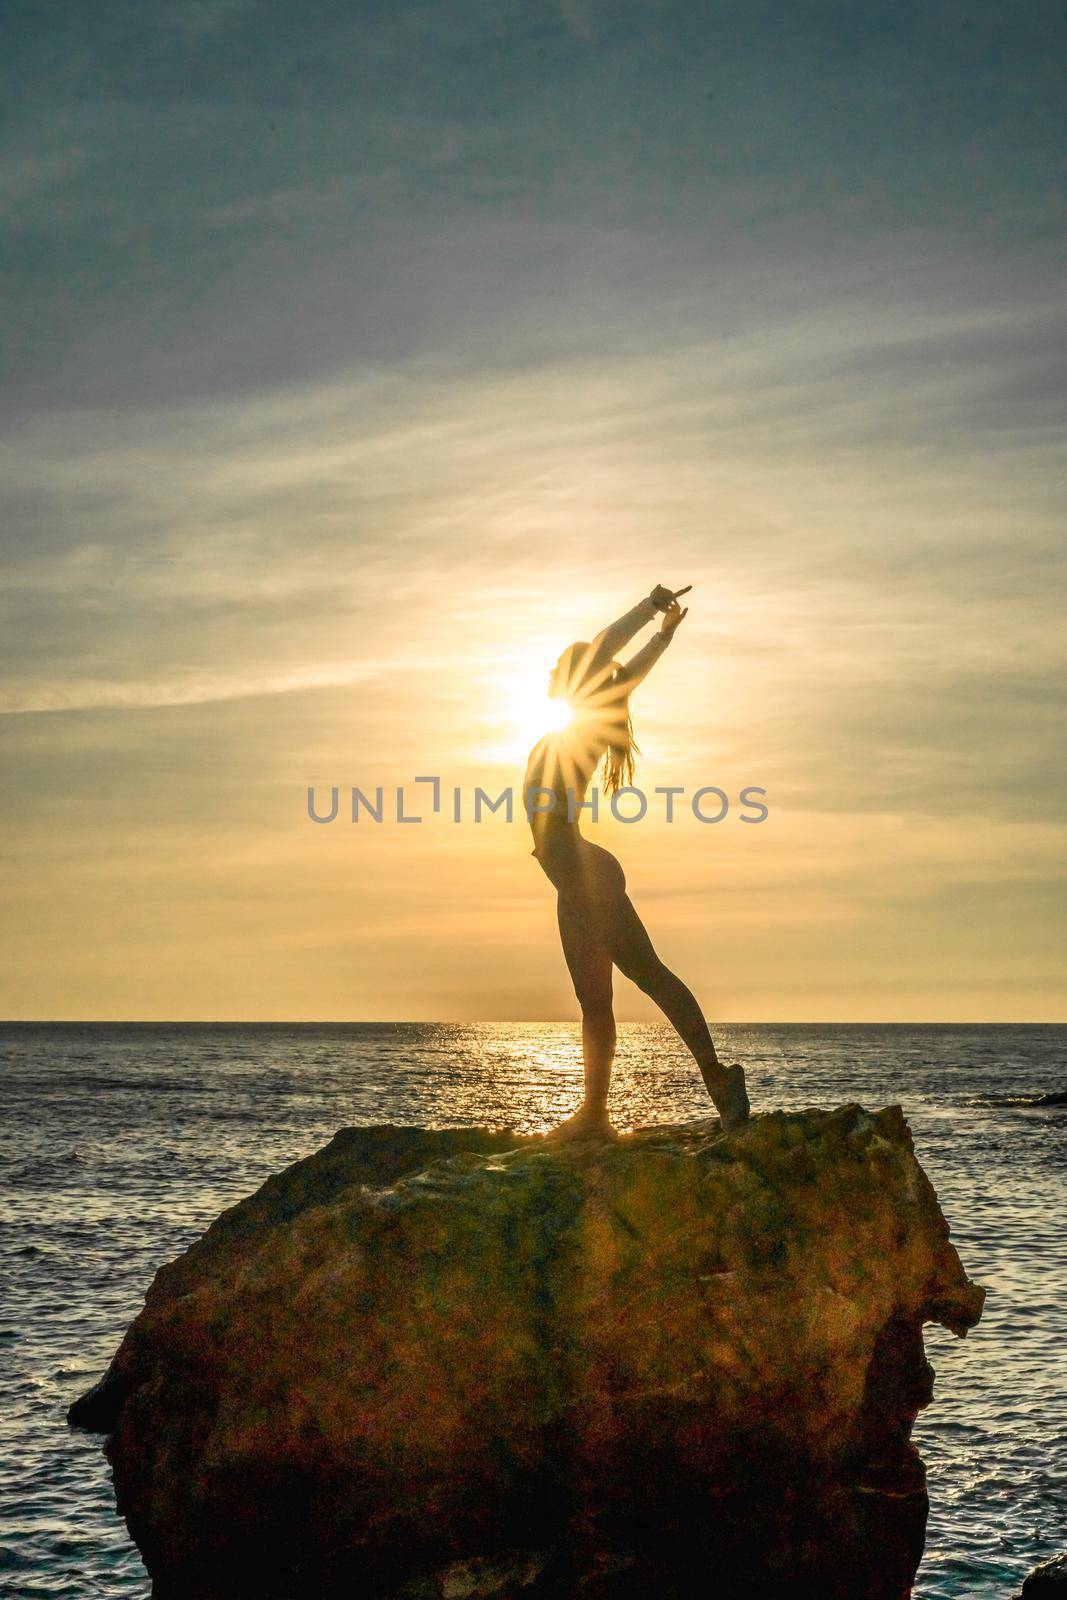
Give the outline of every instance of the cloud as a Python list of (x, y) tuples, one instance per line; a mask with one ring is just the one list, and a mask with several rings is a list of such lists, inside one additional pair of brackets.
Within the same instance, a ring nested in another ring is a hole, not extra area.
[[(667, 749), (704, 739), (740, 751), (755, 732), (781, 793), (831, 806), (950, 805), (985, 787), (1003, 808), (1026, 786), (1046, 797), (1055, 775), (1045, 758), (1047, 686), (1065, 665), (1055, 597), (1064, 569), (1034, 464), (1052, 472), (1059, 448), (1026, 411), (978, 443), (965, 424), (972, 395), (1043, 361), (1043, 340), (998, 312), (846, 319), (805, 310), (754, 338), (481, 372), (436, 361), (235, 402), (59, 416), (25, 424), (12, 465), (18, 515), (8, 523), (7, 709), (162, 704), (349, 682), (386, 662), (424, 662), (457, 741), (473, 737), (469, 676), (507, 673), (519, 650), (532, 666), (648, 585), (653, 558), (698, 581), (687, 632), (718, 689), (706, 706), (650, 685), (651, 713)], [(1042, 585), (1019, 578), (1022, 549)]]
[(382, 668), (363, 662), (347, 665), (316, 666), (257, 677), (187, 675), (184, 679), (168, 682), (139, 681), (113, 682), (82, 679), (67, 685), (41, 685), (34, 690), (18, 692), (8, 704), (0, 697), (0, 715), (37, 715), (50, 712), (70, 712), (105, 709), (130, 710), (208, 704), (219, 701), (260, 698), (339, 686), (349, 687), (372, 681)]

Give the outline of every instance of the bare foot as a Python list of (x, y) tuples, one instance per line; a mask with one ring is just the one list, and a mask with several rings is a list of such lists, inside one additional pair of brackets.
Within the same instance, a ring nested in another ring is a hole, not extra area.
[(573, 1115), (551, 1130), (546, 1137), (552, 1141), (559, 1142), (581, 1138), (599, 1138), (612, 1140), (617, 1139), (618, 1134), (611, 1124), (607, 1110), (591, 1110), (582, 1104)]
[(749, 1118), (750, 1106), (743, 1067), (736, 1063), (723, 1070), (721, 1078), (716, 1078), (716, 1088), (709, 1092), (718, 1111), (723, 1132), (732, 1132), (742, 1128)]

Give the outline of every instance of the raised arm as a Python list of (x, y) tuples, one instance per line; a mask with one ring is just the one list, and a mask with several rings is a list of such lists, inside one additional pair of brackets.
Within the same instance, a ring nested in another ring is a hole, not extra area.
[(588, 671), (596, 671), (612, 661), (635, 634), (652, 621), (657, 613), (676, 603), (677, 595), (688, 592), (688, 587), (675, 593), (658, 584), (649, 595), (616, 621), (600, 632), (593, 641), (593, 649)]
[(640, 683), (665, 651), (677, 628), (687, 613), (688, 608), (682, 609), (675, 599), (665, 610), (660, 629), (623, 667), (621, 676), (628, 693)]
[(626, 644), (657, 615), (657, 607), (649, 595), (617, 620), (597, 634), (592, 643), (592, 654), (588, 668), (590, 672), (598, 670), (616, 658)]

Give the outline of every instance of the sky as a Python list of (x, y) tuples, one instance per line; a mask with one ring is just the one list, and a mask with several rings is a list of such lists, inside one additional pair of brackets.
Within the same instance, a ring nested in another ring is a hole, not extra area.
[[(766, 790), (766, 822), (702, 824), (690, 812), (586, 827), (618, 856), (656, 945), (717, 1020), (1067, 1020), (1064, 577), (1066, 13), (1060, 5), (552, 0), (276, 4), (247, 0), (34, 3), (8, 5), (0, 191), (5, 237), (0, 656), (4, 889), (0, 1014), (11, 1018), (532, 1019), (576, 1016), (548, 886), (519, 819), (347, 822), (349, 788), (393, 790), (435, 773), (449, 795), (520, 785), (551, 662), (661, 584), (693, 584), (688, 618), (633, 704), (640, 785)], [(307, 787), (343, 797), (337, 823), (309, 821)], [(652, 1021), (651, 1003), (619, 977), (618, 1016)]]

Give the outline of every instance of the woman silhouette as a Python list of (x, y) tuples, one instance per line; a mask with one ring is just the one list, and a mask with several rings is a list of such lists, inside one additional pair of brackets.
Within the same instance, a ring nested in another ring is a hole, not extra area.
[[(553, 1132), (553, 1138), (613, 1133), (606, 1106), (617, 1037), (612, 1002), (613, 965), (657, 1002), (694, 1057), (725, 1129), (736, 1129), (748, 1119), (749, 1105), (743, 1068), (720, 1063), (707, 1023), (692, 992), (659, 958), (626, 890), (624, 872), (612, 853), (582, 837), (577, 820), (592, 774), (604, 758), (604, 790), (610, 795), (633, 779), (635, 746), (628, 697), (662, 655), (687, 612), (677, 601), (691, 586), (674, 592), (657, 585), (650, 595), (589, 643), (573, 643), (561, 654), (549, 678), (549, 695), (569, 701), (573, 717), (565, 729), (542, 738), (531, 752), (524, 780), (524, 798), (534, 840), (534, 855), (557, 891), (557, 916), (564, 954), (581, 1008), (585, 1094), (581, 1107)], [(664, 613), (659, 630), (628, 662), (621, 666), (615, 655), (660, 612)]]

